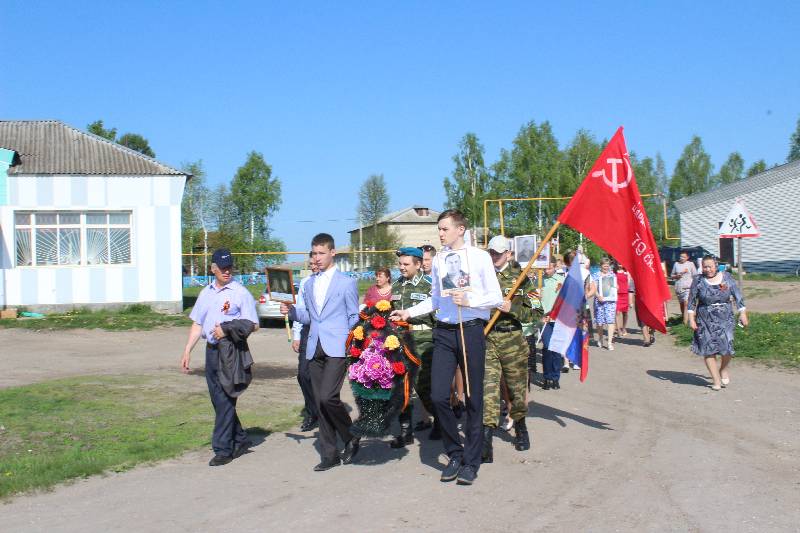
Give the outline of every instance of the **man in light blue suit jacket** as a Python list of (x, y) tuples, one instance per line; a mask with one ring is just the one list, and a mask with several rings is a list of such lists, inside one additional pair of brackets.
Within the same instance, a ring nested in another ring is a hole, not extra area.
[[(345, 343), (350, 330), (358, 321), (359, 310), (357, 285), (355, 280), (338, 271), (333, 261), (335, 255), (334, 240), (330, 235), (322, 233), (315, 236), (312, 242), (312, 258), (319, 270), (304, 286), (304, 306), (289, 306), (283, 303), (281, 309), (291, 319), (310, 326), (305, 355), (308, 360), (312, 387), (319, 414), (319, 441), (322, 461), (313, 469), (320, 471), (351, 462), (359, 448), (359, 439), (352, 436), (349, 430), (352, 421), (340, 397), (340, 392), (347, 369)], [(345, 444), (344, 450), (340, 455), (337, 443), (337, 434)]]

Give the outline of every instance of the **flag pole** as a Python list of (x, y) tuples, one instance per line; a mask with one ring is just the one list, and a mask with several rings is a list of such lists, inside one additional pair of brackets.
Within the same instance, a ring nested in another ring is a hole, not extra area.
[(463, 358), (464, 362), (464, 370), (463, 375), (465, 382), (465, 391), (467, 397), (471, 397), (470, 388), (469, 375), (468, 371), (467, 348), (465, 342), (464, 330), (463, 325), (462, 316), (461, 305), (457, 305), (460, 334)]
[[(546, 237), (542, 239), (537, 249), (530, 259), (525, 267), (504, 299), (510, 301), (516, 292), (522, 284), (533, 265), (536, 259), (543, 250), (546, 243), (548, 243), (560, 225), (560, 221), (556, 221), (549, 231)], [(498, 320), (501, 311), (497, 309), (484, 329), (484, 335), (488, 335), (495, 322)]]

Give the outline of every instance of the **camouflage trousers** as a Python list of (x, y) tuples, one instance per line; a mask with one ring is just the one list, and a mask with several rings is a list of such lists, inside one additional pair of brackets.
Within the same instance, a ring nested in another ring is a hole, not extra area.
[(514, 421), (524, 418), (527, 414), (526, 390), (528, 374), (528, 363), (529, 347), (520, 330), (508, 332), (490, 332), (487, 337), (485, 367), (483, 425), (497, 428), (500, 415), (501, 383), (501, 378), (505, 379), (511, 402), (510, 416)]

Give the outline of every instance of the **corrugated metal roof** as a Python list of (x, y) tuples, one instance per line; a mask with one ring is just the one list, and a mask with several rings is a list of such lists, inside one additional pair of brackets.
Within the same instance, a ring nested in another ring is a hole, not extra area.
[(800, 177), (800, 160), (777, 166), (748, 178), (715, 189), (676, 200), (673, 204), (681, 213), (704, 207), (709, 204), (734, 199), (748, 193), (778, 184), (790, 179)]
[(13, 166), (8, 170), (8, 175), (121, 175), (128, 176), (151, 175), (187, 175), (185, 172), (175, 169), (133, 150), (95, 135), (76, 129), (58, 120), (32, 120), (30, 121), (0, 121), (0, 146), (16, 151), (19, 156), (19, 164)]

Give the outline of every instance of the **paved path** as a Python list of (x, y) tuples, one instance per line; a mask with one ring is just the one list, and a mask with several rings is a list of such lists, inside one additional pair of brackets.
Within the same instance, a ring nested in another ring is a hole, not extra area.
[[(590, 379), (581, 385), (574, 372), (564, 376), (561, 391), (533, 391), (529, 412), (534, 447), (528, 452), (515, 452), (508, 437), (495, 439), (495, 463), (482, 467), (474, 487), (440, 483), (440, 443), (424, 440), (403, 451), (391, 450), (384, 441), (367, 440), (356, 464), (317, 474), (310, 469), (318, 460), (311, 437), (295, 431), (270, 435), (247, 455), (222, 468), (206, 467), (209, 451), (195, 451), (171, 461), (65, 485), (50, 492), (17, 497), (0, 506), (1, 531), (320, 531), (324, 530), (523, 531), (800, 531), (800, 385), (797, 372), (771, 369), (734, 361), (731, 387), (718, 393), (709, 390), (702, 361), (660, 336), (658, 344), (648, 349), (619, 343), (614, 353), (592, 347)], [(265, 332), (273, 358), (292, 359), (279, 335)]]

